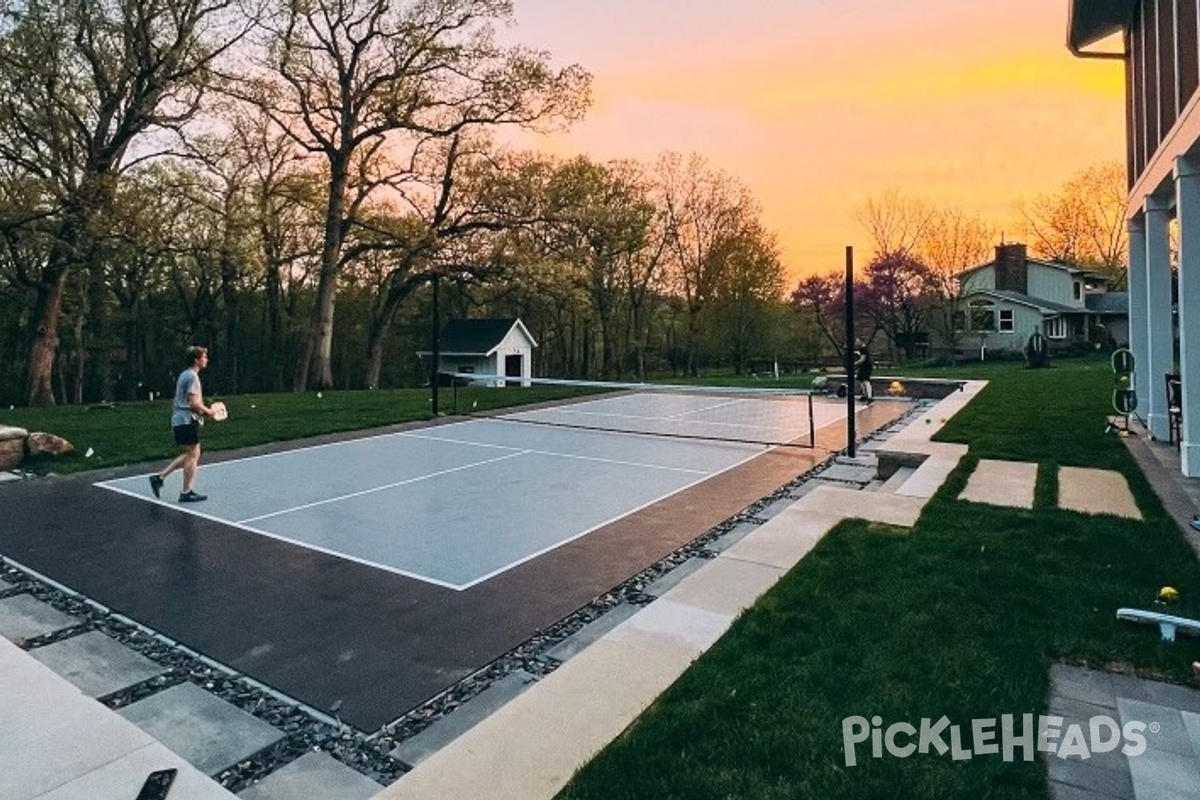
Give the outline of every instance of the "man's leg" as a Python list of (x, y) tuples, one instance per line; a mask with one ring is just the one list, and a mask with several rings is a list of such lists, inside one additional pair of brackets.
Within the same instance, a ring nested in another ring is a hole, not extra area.
[(189, 446), (187, 450), (181, 455), (183, 472), (183, 482), (182, 493), (186, 494), (192, 491), (193, 484), (197, 470), (200, 454), (200, 443)]

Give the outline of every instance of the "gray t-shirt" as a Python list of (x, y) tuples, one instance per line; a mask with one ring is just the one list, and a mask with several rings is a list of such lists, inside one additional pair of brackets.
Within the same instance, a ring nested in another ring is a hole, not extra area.
[(199, 375), (195, 370), (189, 368), (184, 370), (178, 377), (171, 419), (172, 427), (192, 424), (198, 422), (202, 424), (202, 418), (191, 409), (188, 398), (189, 394), (196, 394), (202, 397), (202, 390)]

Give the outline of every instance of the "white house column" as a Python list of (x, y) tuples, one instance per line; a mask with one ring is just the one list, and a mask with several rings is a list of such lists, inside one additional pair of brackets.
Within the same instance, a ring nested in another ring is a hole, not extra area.
[(1200, 298), (1200, 161), (1194, 157), (1178, 157), (1176, 161), (1175, 170), (1177, 197), (1177, 217), (1179, 221), (1179, 250), (1178, 322), (1180, 334), (1180, 357), (1179, 362), (1182, 385), (1183, 428), (1181, 434), (1181, 466), (1184, 476), (1200, 478), (1200, 305), (1196, 302), (1185, 302), (1184, 298)]
[(1135, 358), (1134, 387), (1138, 401), (1136, 415), (1144, 421), (1148, 416), (1149, 390), (1148, 372), (1149, 360), (1146, 288), (1146, 241), (1144, 220), (1140, 215), (1127, 221), (1129, 255), (1128, 278), (1128, 331), (1129, 347)]
[(1151, 433), (1157, 439), (1164, 440), (1168, 439), (1165, 375), (1173, 370), (1173, 324), (1171, 312), (1171, 276), (1168, 226), (1169, 222), (1169, 202), (1167, 198), (1148, 197), (1145, 202), (1146, 278), (1147, 359), (1145, 373), (1148, 384), (1147, 423)]

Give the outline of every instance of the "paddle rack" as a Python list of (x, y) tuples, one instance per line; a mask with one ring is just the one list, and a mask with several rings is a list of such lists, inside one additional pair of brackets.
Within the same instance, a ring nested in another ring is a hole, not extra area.
[(1137, 406), (1137, 397), (1132, 383), (1135, 364), (1134, 355), (1129, 349), (1122, 348), (1113, 352), (1111, 361), (1113, 370), (1112, 406), (1116, 414), (1109, 416), (1105, 432), (1117, 431), (1119, 436), (1128, 436), (1132, 433), (1129, 426), (1129, 420)]

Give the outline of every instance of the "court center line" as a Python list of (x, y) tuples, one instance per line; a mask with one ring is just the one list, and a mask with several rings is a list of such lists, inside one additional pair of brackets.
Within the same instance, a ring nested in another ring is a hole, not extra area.
[[(521, 453), (580, 460), (676, 472), (708, 475), (710, 471), (690, 468), (661, 465), (584, 455), (532, 449), (518, 448), (512, 446), (479, 442), (443, 437), (431, 436), (427, 434), (403, 434), (414, 438), (497, 449), (515, 450), (520, 449)], [(503, 417), (494, 421), (505, 421)], [(597, 432), (608, 432), (597, 428)]]
[(446, 469), (413, 478), (382, 485), (351, 493), (300, 505), (282, 510), (238, 520), (239, 525), (282, 515), (305, 509), (349, 499), (393, 488), (426, 480), (448, 474), (516, 457), (527, 454), (532, 451), (521, 450), (490, 459)]

